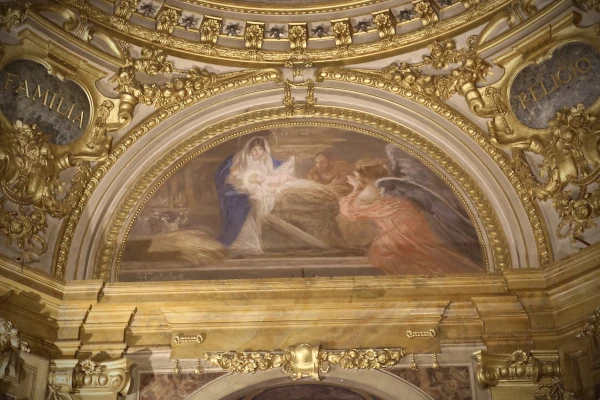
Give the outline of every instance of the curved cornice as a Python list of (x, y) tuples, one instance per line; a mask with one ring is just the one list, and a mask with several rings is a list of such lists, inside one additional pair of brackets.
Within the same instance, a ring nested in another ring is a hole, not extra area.
[[(184, 30), (178, 21), (189, 11), (169, 6), (156, 11), (152, 17), (144, 17), (132, 8), (125, 12), (118, 8), (112, 13), (87, 3), (82, 6), (78, 0), (60, 0), (61, 4), (80, 16), (80, 24), (86, 20), (107, 31), (113, 36), (141, 46), (153, 46), (164, 49), (172, 55), (214, 64), (239, 67), (310, 66), (342, 65), (359, 63), (393, 56), (426, 46), (433, 41), (463, 33), (490, 20), (511, 3), (507, 0), (490, 0), (470, 5), (458, 2), (453, 5), (453, 15), (444, 8), (440, 9), (435, 1), (423, 0), (414, 3), (424, 4), (426, 11), (418, 12), (418, 7), (412, 10), (414, 17), (407, 21), (397, 21), (395, 14), (397, 8), (387, 8), (374, 12), (353, 15), (342, 20), (348, 30), (335, 36), (333, 32), (321, 38), (313, 37), (310, 28), (320, 21), (291, 22), (285, 19), (277, 20), (276, 24), (286, 27), (291, 32), (279, 40), (269, 38), (266, 23), (274, 23), (267, 21), (258, 21), (252, 16), (252, 21), (240, 21), (239, 33), (230, 37), (224, 31), (223, 21), (227, 20), (226, 16), (218, 13), (202, 16), (203, 20), (200, 26), (192, 30)], [(258, 34), (253, 41), (249, 39), (244, 28), (257, 25)], [(359, 33), (353, 21), (368, 20), (370, 27)], [(213, 31), (209, 35), (203, 31), (206, 20), (214, 24)], [(296, 31), (300, 36), (293, 39), (291, 29), (294, 25), (302, 27)], [(163, 16), (168, 13), (172, 14), (169, 24)], [(383, 15), (379, 24), (374, 20), (379, 14)], [(414, 4), (401, 2), (406, 6), (409, 11)], [(322, 22), (330, 24), (339, 22), (327, 20)], [(75, 31), (79, 29), (72, 23)]]

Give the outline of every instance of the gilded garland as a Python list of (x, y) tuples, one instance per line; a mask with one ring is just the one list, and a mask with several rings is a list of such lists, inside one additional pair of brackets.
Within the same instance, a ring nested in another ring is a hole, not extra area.
[(330, 371), (332, 364), (345, 369), (369, 370), (389, 367), (397, 364), (406, 354), (405, 349), (379, 349), (324, 350), (319, 346), (312, 346), (308, 344), (302, 344), (297, 346), (292, 346), (288, 350), (279, 352), (206, 352), (203, 357), (212, 365), (233, 373), (252, 373), (269, 370), (275, 368), (279, 368), (293, 380), (300, 379), (306, 377), (316, 380), (321, 380), (321, 375)]

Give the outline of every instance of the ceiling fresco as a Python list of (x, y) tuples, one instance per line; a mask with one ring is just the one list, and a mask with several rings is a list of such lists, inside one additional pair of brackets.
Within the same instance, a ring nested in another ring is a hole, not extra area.
[(309, 126), (300, 126), (259, 132), (228, 141), (199, 155), (165, 181), (151, 197), (135, 222), (126, 244), (119, 272), (119, 280), (126, 281), (310, 276), (455, 273), (485, 272), (477, 233), (460, 200), (440, 177), (414, 157), (392, 144), (357, 132)]

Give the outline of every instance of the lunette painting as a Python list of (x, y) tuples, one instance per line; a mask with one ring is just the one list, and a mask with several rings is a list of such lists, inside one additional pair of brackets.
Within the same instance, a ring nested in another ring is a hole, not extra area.
[(135, 221), (125, 244), (117, 279), (121, 281), (157, 281), (203, 279), (236, 279), (289, 277), (432, 274), (485, 272), (482, 250), (476, 229), (459, 198), (441, 178), (418, 159), (395, 145), (378, 138), (354, 131), (311, 125), (302, 125), (256, 132), (224, 142), (200, 154), (171, 175), (152, 195)]

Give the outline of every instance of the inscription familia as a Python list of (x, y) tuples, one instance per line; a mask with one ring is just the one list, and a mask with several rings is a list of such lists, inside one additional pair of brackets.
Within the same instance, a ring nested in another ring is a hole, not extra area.
[(565, 106), (572, 107), (581, 102), (587, 107), (591, 106), (600, 95), (600, 87), (597, 83), (597, 77), (600, 72), (600, 54), (591, 46), (582, 42), (575, 42), (561, 47), (553, 52), (552, 58), (538, 65), (531, 65), (526, 67), (516, 75), (509, 93), (511, 107), (516, 117), (524, 124), (532, 128), (545, 128), (556, 112)]
[(37, 124), (43, 132), (50, 135), (51, 142), (58, 144), (67, 144), (76, 141), (84, 132), (89, 122), (90, 116), (90, 102), (84, 90), (75, 82), (68, 80), (61, 81), (58, 77), (50, 75), (44, 66), (31, 60), (18, 60), (8, 64), (0, 70), (0, 109), (6, 118), (11, 122), (19, 119), (29, 124)]

